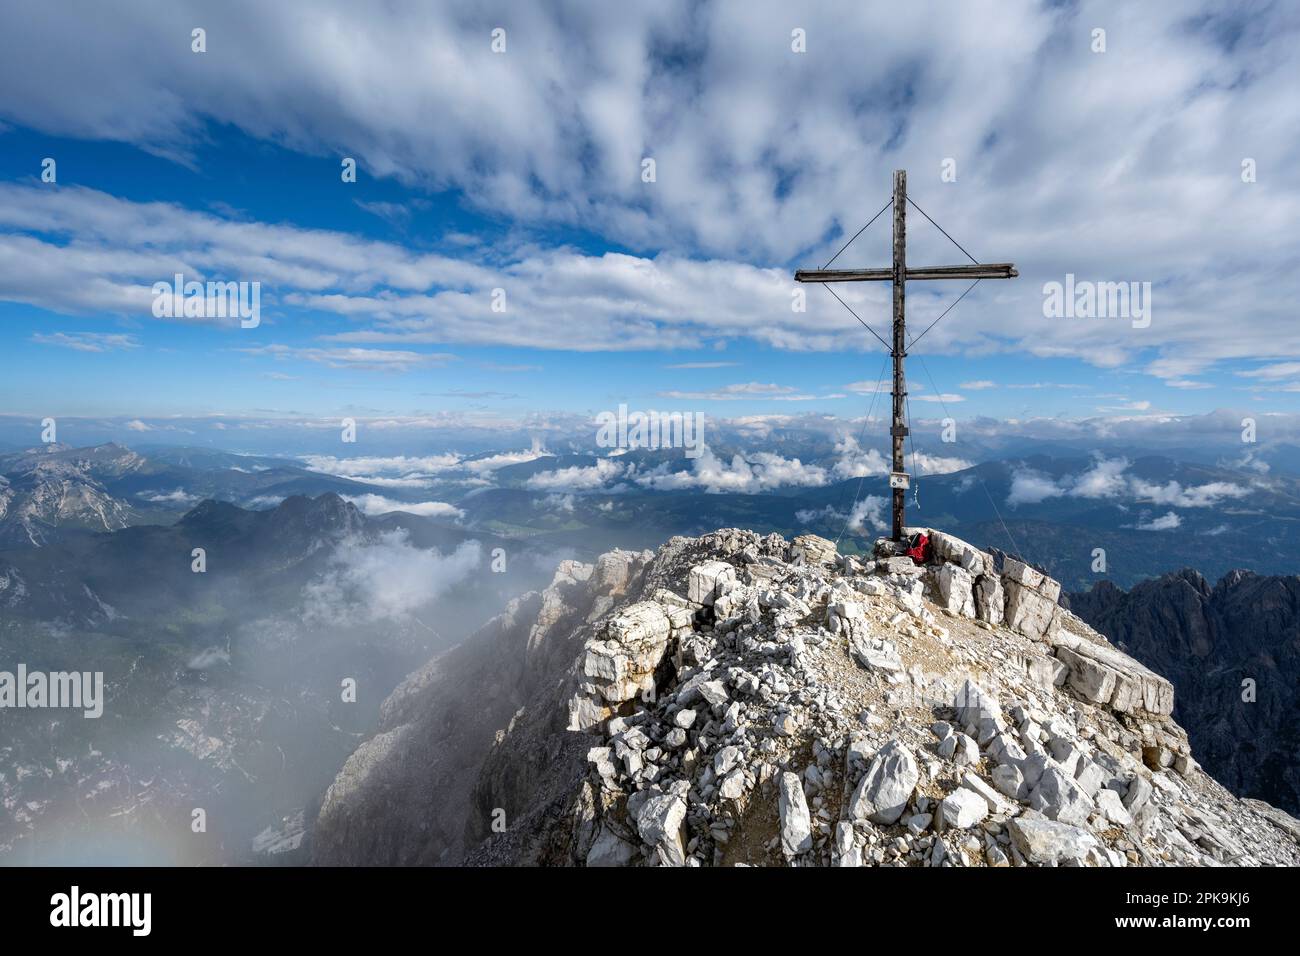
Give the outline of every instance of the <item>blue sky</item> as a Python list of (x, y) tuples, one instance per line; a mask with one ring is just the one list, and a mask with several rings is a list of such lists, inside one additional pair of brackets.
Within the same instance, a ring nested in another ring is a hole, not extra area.
[[(1293, 321), (1299, 202), (1294, 12), (1263, 4), (1241, 17), (1214, 3), (1157, 12), (1113, 4), (981, 4), (923, 4), (897, 21), (860, 7), (776, 5), (762, 17), (729, 4), (655, 5), (626, 16), (576, 16), (582, 5), (491, 6), (458, 16), (399, 6), (358, 19), (347, 4), (209, 9), (183, 2), (61, 22), (43, 10), (11, 14), (0, 83), (0, 414), (28, 416), (474, 417), (512, 420), (617, 407), (699, 410), (718, 417), (866, 413), (883, 352), (824, 289), (809, 287), (807, 313), (790, 312), (791, 270), (820, 264), (888, 198), (890, 169), (908, 167), (913, 198), (982, 260), (1018, 262), (1020, 279), (981, 284), (929, 335), (908, 369), (917, 417), (1167, 418), (1224, 408), (1300, 412), (1300, 326)], [(262, 325), (153, 318), (149, 286), (179, 268), (189, 277), (261, 282)], [(1116, 318), (1057, 320), (1042, 315), (1043, 286), (1070, 273), (1093, 280), (1152, 283), (1151, 328)], [(908, 318), (917, 332), (962, 292), (964, 283), (911, 283)], [(909, 257), (914, 264), (959, 262), (962, 256), (912, 211)], [(843, 254), (838, 265), (887, 263), (888, 215)], [(883, 334), (889, 293), (883, 285), (843, 293)], [(358, 182), (340, 181), (341, 157), (357, 158)], [(507, 28), (507, 52), (490, 52), (490, 29)], [(57, 159), (57, 184), (40, 182), (42, 158)], [(190, 50), (194, 25), (207, 29), (207, 53)], [(488, 308), (493, 288), (507, 292), (505, 315)], [(807, 53), (789, 49), (794, 28), (807, 31)], [(656, 182), (641, 181), (643, 157), (656, 159)], [(1106, 52), (1090, 50), (1096, 27), (1106, 28)], [(1258, 181), (1242, 182), (1243, 159), (1257, 163)], [(956, 160), (956, 182), (940, 177), (946, 159)]]

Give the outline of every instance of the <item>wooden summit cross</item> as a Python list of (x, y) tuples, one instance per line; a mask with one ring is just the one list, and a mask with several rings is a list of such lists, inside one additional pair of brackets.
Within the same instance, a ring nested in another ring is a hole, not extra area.
[(829, 282), (891, 281), (893, 285), (893, 317), (891, 354), (893, 359), (892, 410), (892, 471), (889, 479), (892, 492), (892, 541), (903, 540), (905, 496), (911, 477), (905, 472), (904, 441), (909, 432), (905, 419), (906, 387), (903, 364), (909, 347), (905, 340), (905, 285), (907, 280), (917, 280), (1013, 278), (1019, 275), (1013, 263), (979, 263), (962, 249), (973, 265), (906, 267), (905, 228), (907, 199), (905, 170), (895, 170), (893, 177), (893, 262), (890, 268), (798, 270), (794, 275), (797, 282)]

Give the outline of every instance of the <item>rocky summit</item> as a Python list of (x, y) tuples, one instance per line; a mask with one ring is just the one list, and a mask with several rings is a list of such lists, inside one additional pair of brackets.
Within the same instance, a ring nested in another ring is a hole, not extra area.
[(879, 543), (875, 557), (841, 556), (827, 539), (724, 530), (696, 538), (673, 538), (656, 552), (610, 551), (592, 564), (565, 561), (546, 591), (522, 596), (471, 640), (429, 662), (385, 702), (381, 730), (354, 753), (325, 796), (312, 837), (316, 862), (627, 866), (1027, 866), (1300, 865), (1300, 822), (1260, 801), (1238, 799), (1201, 769), (1176, 721), (1171, 683), (1121, 651), (1059, 604), (1060, 584), (1034, 568), (928, 528), (933, 559), (923, 566)]

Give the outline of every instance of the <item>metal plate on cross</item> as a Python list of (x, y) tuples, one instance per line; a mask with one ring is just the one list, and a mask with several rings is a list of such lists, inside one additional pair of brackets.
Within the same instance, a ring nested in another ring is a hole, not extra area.
[(890, 487), (894, 489), (908, 489), (910, 484), (910, 477), (907, 473), (901, 472), (892, 472), (890, 475)]

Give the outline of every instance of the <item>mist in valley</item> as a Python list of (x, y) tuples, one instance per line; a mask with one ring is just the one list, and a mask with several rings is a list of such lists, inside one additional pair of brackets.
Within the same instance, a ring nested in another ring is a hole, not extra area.
[[(469, 636), (516, 595), (546, 585), (565, 550), (490, 545), (473, 537), (442, 549), (421, 545), (408, 527), (373, 528), (331, 495), (313, 501), (269, 543), (257, 540), (258, 530), (230, 535), (219, 521), (210, 526), (165, 528), (120, 552), (102, 539), (84, 561), (120, 563), (73, 579), (75, 565), (50, 586), (92, 594), (78, 607), (36, 617), (8, 614), (0, 622), (7, 660), (22, 661), (30, 671), (104, 672), (104, 715), (92, 720), (71, 709), (0, 709), (0, 864), (158, 864), (301, 863), (308, 858), (311, 823), (326, 789), (357, 745), (374, 730), (385, 696), (412, 670)], [(196, 574), (190, 552), (209, 536), (205, 571)], [(30, 581), (45, 556), (31, 552), (20, 569)], [(293, 533), (324, 523), (298, 540)]]

